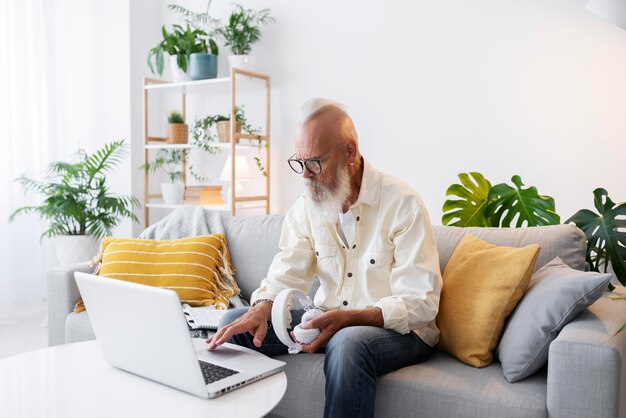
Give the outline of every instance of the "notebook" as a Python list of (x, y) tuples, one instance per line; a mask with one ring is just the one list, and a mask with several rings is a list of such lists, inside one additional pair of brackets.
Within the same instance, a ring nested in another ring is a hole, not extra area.
[(221, 319), (228, 310), (218, 310), (213, 308), (203, 307), (192, 307), (187, 304), (183, 304), (182, 307), (188, 326), (192, 329), (204, 329), (217, 330), (220, 319)]
[(250, 349), (227, 343), (220, 346), (213, 351), (208, 351), (204, 345), (199, 348), (192, 341), (177, 293), (171, 290), (77, 272), (75, 279), (86, 306), (96, 336), (106, 361), (116, 367), (147, 379), (205, 398), (213, 398), (278, 372), (285, 368), (285, 363), (270, 358)]

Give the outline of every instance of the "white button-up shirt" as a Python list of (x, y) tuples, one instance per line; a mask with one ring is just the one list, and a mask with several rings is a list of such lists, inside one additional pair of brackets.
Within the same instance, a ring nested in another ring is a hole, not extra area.
[(259, 299), (274, 299), (282, 289), (295, 288), (307, 293), (311, 288), (314, 276), (319, 276), (320, 285), (314, 297), (314, 304), (322, 310), (380, 308), (384, 319), (384, 327), (405, 334), (412, 330), (426, 343), (433, 346), (438, 342), (439, 332), (435, 320), (438, 310), (442, 282), (438, 259), (438, 254), (428, 214), (419, 195), (408, 185), (393, 177), (379, 172), (364, 159), (364, 171), (358, 199), (349, 209), (356, 220), (353, 240), (347, 247), (337, 232), (337, 225), (317, 217), (307, 198), (302, 196), (286, 215), (279, 244), (280, 251), (274, 258), (267, 275), (250, 299), (253, 303)]

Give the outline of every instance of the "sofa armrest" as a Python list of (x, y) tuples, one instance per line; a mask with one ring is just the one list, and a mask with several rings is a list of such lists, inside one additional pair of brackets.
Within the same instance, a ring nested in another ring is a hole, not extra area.
[(65, 344), (65, 329), (66, 317), (73, 309), (76, 302), (81, 298), (74, 277), (74, 272), (78, 271), (85, 272), (90, 272), (94, 269), (86, 262), (68, 265), (56, 267), (48, 270), (47, 277), (48, 333), (48, 345), (51, 346)]
[(564, 327), (549, 349), (547, 388), (547, 402), (548, 416), (560, 418), (588, 417), (609, 418), (626, 417), (626, 330), (616, 335), (616, 331), (626, 322), (626, 300), (612, 300), (606, 297), (610, 294), (605, 293), (601, 298), (575, 319)]

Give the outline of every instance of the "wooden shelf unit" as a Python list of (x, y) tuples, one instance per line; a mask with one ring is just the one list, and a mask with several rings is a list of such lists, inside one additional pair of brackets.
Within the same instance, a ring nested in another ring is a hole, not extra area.
[[(265, 208), (265, 213), (269, 215), (270, 205), (270, 103), (271, 76), (239, 69), (233, 67), (229, 77), (175, 83), (157, 79), (144, 78), (144, 165), (149, 161), (149, 151), (157, 149), (193, 149), (198, 148), (192, 144), (166, 144), (166, 138), (149, 135), (149, 92), (166, 91), (181, 95), (183, 120), (187, 121), (186, 106), (186, 95), (211, 95), (211, 89), (217, 86), (227, 87), (230, 92), (230, 121), (235, 120), (235, 111), (237, 104), (237, 82), (238, 76), (259, 81), (265, 91), (266, 103), (266, 110), (265, 133), (258, 135), (253, 135), (235, 132), (236, 124), (230, 123), (230, 142), (210, 144), (212, 146), (219, 147), (229, 151), (232, 158), (231, 171), (231, 178), (236, 182), (236, 151), (253, 147), (257, 148), (262, 145), (265, 149), (264, 167), (267, 174), (265, 180), (265, 194), (256, 196), (236, 196), (236, 187), (231, 187), (230, 205), (201, 205), (208, 208), (219, 210), (229, 211), (231, 215), (236, 215), (238, 209)], [(184, 201), (182, 205), (165, 205), (161, 200), (162, 194), (149, 194), (150, 175), (146, 172), (144, 176), (144, 227), (150, 224), (150, 208), (173, 209), (184, 206), (199, 205), (198, 201)], [(183, 155), (182, 169), (183, 177), (183, 183), (186, 188), (186, 162)], [(250, 141), (248, 143), (236, 143), (241, 139)]]

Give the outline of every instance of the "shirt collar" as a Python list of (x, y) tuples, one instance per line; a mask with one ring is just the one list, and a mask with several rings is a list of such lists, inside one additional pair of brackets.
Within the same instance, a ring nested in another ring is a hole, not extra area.
[(357, 201), (350, 207), (355, 207), (362, 203), (364, 203), (374, 207), (378, 207), (380, 192), (380, 174), (376, 168), (363, 158), (364, 169), (359, 194)]

